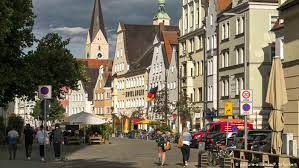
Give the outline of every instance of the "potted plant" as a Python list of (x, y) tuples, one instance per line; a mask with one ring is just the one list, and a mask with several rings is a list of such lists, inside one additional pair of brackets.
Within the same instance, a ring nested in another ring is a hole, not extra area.
[(103, 124), (102, 126), (101, 124), (100, 130), (100, 134), (101, 134), (103, 138), (105, 143), (109, 143), (109, 138), (112, 133), (113, 130), (112, 129), (110, 125), (111, 124)]

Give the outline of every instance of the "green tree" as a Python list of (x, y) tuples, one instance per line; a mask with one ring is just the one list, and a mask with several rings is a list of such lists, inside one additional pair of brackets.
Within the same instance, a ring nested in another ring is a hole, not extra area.
[(170, 107), (174, 106), (173, 102), (170, 102), (169, 100), (168, 89), (164, 87), (165, 88), (159, 91), (158, 92), (156, 98), (154, 99), (154, 103), (153, 112), (155, 113), (163, 116), (165, 122), (167, 123), (168, 119), (168, 116), (172, 114), (175, 111), (170, 108)]
[[(54, 100), (47, 100), (50, 101), (49, 106), (48, 110), (47, 108), (48, 114), (48, 120), (52, 122), (63, 119), (64, 117), (65, 110), (62, 106), (57, 99), (52, 99)], [(41, 107), (43, 107), (44, 106), (40, 104), (42, 103), (41, 101), (37, 101), (36, 105), (33, 110), (33, 113), (31, 113), (31, 116), (35, 118), (35, 119), (44, 120)]]
[(50, 33), (38, 41), (38, 45), (36, 51), (31, 51), (25, 59), (26, 61), (26, 79), (27, 79), (26, 83), (28, 87), (24, 92), (23, 95), (26, 95), (29, 99), (34, 99), (38, 85), (45, 84), (52, 85), (52, 95), (53, 99), (59, 99), (63, 98), (67, 90), (66, 88), (76, 90), (78, 86), (77, 85), (79, 80), (86, 81), (86, 70), (84, 64), (75, 59), (71, 53), (66, 47), (69, 43), (69, 39), (63, 40), (58, 34), (54, 33)]
[(23, 130), (24, 125), (24, 121), (22, 117), (20, 116), (14, 115), (16, 114), (11, 114), (8, 119), (8, 130), (14, 128), (17, 132), (18, 130), (18, 132), (20, 136)]
[(185, 127), (187, 121), (191, 121), (189, 122), (192, 123), (191, 118), (191, 113), (196, 111), (198, 109), (195, 105), (187, 95), (183, 93), (180, 93), (179, 95), (179, 99), (177, 103), (176, 104), (176, 109), (179, 113), (180, 121), (182, 122), (182, 126)]
[(24, 72), (24, 58), (25, 54), (23, 49), (32, 46), (34, 39), (32, 31), (34, 22), (34, 18), (32, 0), (1, 0), (0, 5), (0, 58), (0, 107), (4, 107), (8, 102), (12, 101), (17, 96), (21, 96), (19, 92), (24, 88), (24, 76), (22, 75)]

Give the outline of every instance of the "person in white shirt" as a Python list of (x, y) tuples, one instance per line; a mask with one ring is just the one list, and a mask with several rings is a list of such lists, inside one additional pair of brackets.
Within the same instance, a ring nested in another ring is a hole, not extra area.
[(188, 166), (188, 163), (190, 155), (190, 142), (192, 138), (191, 134), (189, 132), (187, 127), (186, 126), (183, 130), (182, 136), (183, 138), (183, 147), (182, 145), (181, 150), (183, 157), (183, 163), (184, 167)]
[(45, 131), (43, 125), (41, 125), (40, 128), (37, 133), (36, 136), (37, 141), (39, 145), (39, 149), (40, 153), (41, 161), (45, 161), (45, 150), (44, 152), (45, 146), (44, 147), (45, 143)]

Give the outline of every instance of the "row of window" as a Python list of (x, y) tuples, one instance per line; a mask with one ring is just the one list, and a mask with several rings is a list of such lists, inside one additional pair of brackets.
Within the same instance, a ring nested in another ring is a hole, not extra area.
[(117, 89), (121, 90), (122, 89), (131, 88), (144, 86), (145, 83), (144, 76), (140, 77), (142, 76), (138, 77), (135, 77), (120, 81), (118, 81)]
[(115, 66), (115, 70), (114, 68), (115, 73), (121, 72), (125, 70), (125, 66), (124, 63), (119, 63), (121, 64), (116, 64)]
[(111, 99), (111, 94), (107, 92), (106, 94), (105, 92), (105, 97), (103, 93), (96, 93), (95, 95), (95, 99), (98, 100), (102, 100), (106, 99), (107, 100)]
[(187, 76), (195, 77), (201, 75), (203, 75), (204, 67), (204, 62), (202, 61), (199, 62), (199, 60), (196, 64), (195, 62), (191, 68), (190, 66), (189, 72), (187, 72), (187, 68), (186, 64), (181, 67), (181, 73), (182, 77), (189, 77)]
[(76, 108), (72, 108), (70, 112), (70, 115), (76, 114), (81, 112), (84, 111), (84, 107), (74, 107)]
[[(180, 43), (180, 45), (181, 51), (186, 52), (186, 51), (191, 52), (195, 52), (193, 51), (203, 49), (203, 36), (196, 36), (184, 42)], [(180, 53), (180, 55), (182, 55), (185, 53)], [(215, 40), (216, 42), (218, 41), (216, 40)]]
[(216, 49), (217, 47), (217, 36), (216, 35), (212, 35), (212, 36), (207, 38), (207, 44), (206, 42), (207, 51), (211, 50), (212, 49)]
[(187, 31), (189, 27), (190, 29), (195, 28), (195, 25), (199, 25), (200, 23), (200, 18), (201, 20), (200, 13), (199, 2), (197, 2), (199, 1), (195, 2), (195, 4), (193, 4), (187, 5), (187, 9), (183, 9), (185, 10), (184, 19), (183, 17), (184, 23), (184, 29)]
[[(244, 62), (244, 48), (242, 47), (238, 47), (240, 48), (236, 48), (235, 51), (235, 63), (236, 65), (241, 64), (245, 63)], [(229, 53), (228, 51), (224, 51), (226, 52), (222, 52), (220, 55), (221, 59), (221, 66), (222, 68), (230, 66), (229, 65)]]
[(156, 73), (161, 73), (163, 68), (162, 63), (161, 61), (160, 63), (154, 64), (153, 67), (153, 71), (154, 75)]
[(111, 110), (111, 108), (109, 107), (104, 107), (106, 108), (100, 107), (99, 108), (95, 108), (95, 114), (110, 114)]
[(214, 72), (213, 68), (214, 68), (213, 64), (213, 60), (209, 60), (208, 62), (207, 60), (207, 75), (213, 75), (213, 70)]
[(132, 91), (126, 92), (126, 97), (130, 97), (139, 96), (143, 96), (144, 94), (144, 90), (134, 90), (136, 91)]
[(117, 50), (116, 50), (115, 54), (116, 58), (122, 57), (123, 55), (123, 49), (119, 49)]
[[(221, 83), (221, 96), (226, 97), (231, 96), (229, 95), (230, 91), (230, 84), (228, 79), (224, 80), (222, 80)], [(244, 89), (244, 78), (242, 77), (237, 77), (239, 78), (235, 78), (235, 95), (239, 95), (240, 90)]]
[(138, 99), (126, 100), (126, 101), (124, 100), (118, 101), (116, 105), (116, 107), (122, 109), (127, 108), (131, 108), (146, 107), (147, 105), (147, 103), (144, 98), (140, 98)]
[(193, 89), (193, 93), (190, 94), (190, 98), (191, 102), (198, 102), (203, 101), (202, 88), (201, 87), (199, 88), (195, 88)]
[(71, 97), (71, 101), (74, 102), (84, 101), (84, 97), (83, 94), (76, 94)]

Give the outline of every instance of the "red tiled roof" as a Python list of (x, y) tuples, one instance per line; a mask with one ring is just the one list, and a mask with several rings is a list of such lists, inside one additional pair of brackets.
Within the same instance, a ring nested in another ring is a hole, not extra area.
[(233, 0), (218, 0), (218, 9), (219, 13), (223, 12), (224, 11), (228, 8), (231, 7), (232, 1)]
[(97, 59), (78, 59), (78, 60), (83, 62), (87, 67), (88, 68), (100, 68), (101, 65), (109, 66), (113, 67), (112, 66), (113, 61), (108, 59), (103, 60)]
[(165, 51), (165, 53), (167, 57), (168, 64), (172, 63), (171, 62), (173, 49), (173, 45), (178, 45), (178, 31), (162, 31), (162, 35), (164, 43)]
[[(86, 73), (88, 80), (84, 82), (83, 81), (83, 86), (88, 95), (88, 99), (90, 102), (93, 98), (93, 91), (97, 82), (98, 77), (99, 73), (99, 68), (103, 65), (105, 69), (103, 70), (106, 72), (111, 72), (112, 70), (112, 65), (113, 61), (106, 59), (107, 60), (91, 59), (78, 59), (78, 61), (81, 61), (86, 65), (87, 69), (87, 75)], [(107, 68), (108, 66), (108, 70)]]

